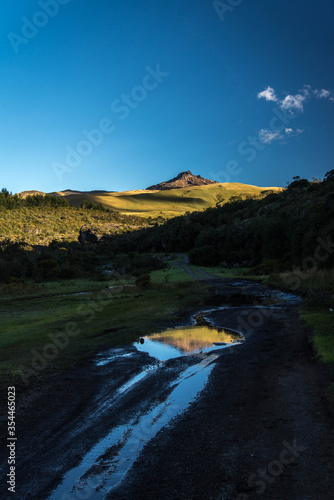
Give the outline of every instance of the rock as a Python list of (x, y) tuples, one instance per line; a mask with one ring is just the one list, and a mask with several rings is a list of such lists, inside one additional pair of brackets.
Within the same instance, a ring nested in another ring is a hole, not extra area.
[(200, 175), (193, 175), (189, 170), (185, 172), (182, 172), (172, 179), (166, 181), (159, 184), (148, 187), (147, 190), (164, 190), (180, 188), (185, 188), (189, 187), (206, 185), (211, 184), (217, 183), (218, 182), (202, 178)]
[(78, 239), (81, 244), (88, 243), (95, 243), (99, 241), (103, 236), (96, 233), (96, 230), (95, 230), (91, 228), (81, 227)]

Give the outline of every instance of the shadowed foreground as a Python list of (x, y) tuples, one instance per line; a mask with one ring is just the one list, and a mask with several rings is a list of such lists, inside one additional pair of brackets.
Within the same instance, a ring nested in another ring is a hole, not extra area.
[[(247, 340), (241, 344), (218, 351), (206, 387), (185, 413), (178, 415), (170, 424), (157, 432), (142, 450), (122, 482), (103, 498), (113, 499), (257, 499), (333, 499), (331, 488), (334, 466), (333, 451), (334, 441), (333, 419), (323, 395), (329, 377), (324, 367), (315, 363), (309, 348), (308, 333), (293, 306), (276, 304), (272, 307), (257, 307), (249, 302), (209, 313), (206, 317), (218, 326), (242, 332)], [(141, 352), (137, 357), (124, 357), (113, 363), (101, 366), (91, 363), (61, 376), (56, 376), (22, 401), (17, 413), (19, 436), (17, 498), (24, 499), (33, 498), (46, 499), (68, 471), (78, 466), (90, 450), (115, 427), (130, 418), (136, 418), (137, 412), (149, 412), (156, 401), (164, 401), (170, 392), (170, 382), (183, 370), (197, 362), (191, 357), (168, 361), (162, 370), (157, 370), (146, 380), (126, 391), (116, 400), (113, 394), (153, 359)], [(216, 283), (217, 294), (209, 306), (226, 305), (225, 284)], [(266, 291), (265, 287), (239, 282), (235, 288), (250, 295)], [(94, 490), (85, 492), (88, 498), (94, 498)], [(3, 485), (5, 472), (4, 467), (1, 471)]]

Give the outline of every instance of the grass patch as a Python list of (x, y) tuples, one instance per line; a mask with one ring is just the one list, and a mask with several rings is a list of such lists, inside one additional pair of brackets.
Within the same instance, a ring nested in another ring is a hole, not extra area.
[(313, 290), (318, 290), (334, 292), (334, 270), (330, 269), (326, 270), (303, 271), (297, 268), (294, 272), (287, 272), (276, 274), (272, 274), (270, 277), (271, 282), (289, 289), (293, 291), (306, 292)]
[(313, 327), (314, 333), (313, 340), (317, 352), (323, 362), (330, 364), (334, 367), (334, 313), (330, 311), (314, 311), (310, 312), (303, 309), (301, 313), (301, 316), (309, 326)]
[(57, 282), (44, 282), (40, 283), (30, 282), (24, 282), (5, 284), (0, 284), (0, 292), (2, 300), (19, 300), (43, 296), (50, 296), (52, 297), (56, 295), (78, 293), (100, 290), (101, 288), (114, 285), (116, 286), (120, 283), (117, 281), (112, 281), (104, 282), (85, 279), (74, 279), (70, 280), (61, 280)]
[(316, 270), (312, 272), (305, 272), (301, 271), (287, 272), (278, 274), (274, 274), (268, 277), (267, 283), (298, 293), (302, 293), (305, 297), (306, 305), (309, 310), (320, 311), (324, 309), (334, 308), (334, 271), (330, 269), (331, 270)]
[[(209, 293), (208, 288), (195, 283), (186, 283), (154, 284), (147, 290), (139, 290), (134, 287), (106, 291), (100, 284), (100, 290), (87, 295), (58, 296), (60, 285), (52, 287), (48, 283), (49, 289), (58, 292), (50, 296), (25, 297), (18, 301), (4, 301), (0, 307), (0, 319), (2, 326), (0, 337), (0, 371), (1, 385), (15, 384), (19, 387), (25, 387), (20, 375), (23, 365), (28, 382), (32, 383), (56, 373), (69, 369), (90, 358), (99, 351), (117, 345), (132, 342), (141, 335), (160, 331), (164, 326), (178, 320), (178, 311), (182, 302), (182, 308), (200, 307)], [(26, 369), (33, 370), (34, 374), (28, 375)], [(72, 287), (78, 287), (79, 283), (72, 283)], [(69, 332), (77, 332), (71, 336)]]
[[(301, 313), (302, 319), (314, 330), (313, 341), (317, 354), (320, 356), (321, 362), (329, 364), (334, 372), (334, 312), (328, 311), (313, 311), (311, 312), (303, 309)], [(334, 382), (329, 386), (328, 395), (331, 402), (334, 405)]]
[(172, 267), (168, 269), (154, 271), (150, 273), (152, 283), (182, 283), (186, 282), (193, 281), (193, 279), (185, 270), (177, 268)]
[[(173, 283), (194, 281), (195, 279), (183, 269), (174, 266), (174, 263), (179, 263), (182, 265), (183, 261), (180, 255), (169, 261), (170, 267), (162, 270), (151, 272), (151, 279), (153, 283)], [(198, 278), (202, 278), (204, 276), (198, 271), (203, 271), (213, 276), (224, 279), (225, 278), (242, 278), (249, 268), (225, 268), (217, 266), (213, 267), (199, 266), (191, 264), (186, 264), (187, 267), (191, 269)], [(247, 279), (254, 279), (257, 277), (247, 277)]]
[(214, 276), (221, 278), (238, 278), (243, 277), (245, 272), (246, 272), (250, 269), (248, 268), (225, 268), (217, 266), (218, 267), (209, 267), (203, 266), (191, 265), (191, 267), (195, 272), (198, 270), (202, 270)]

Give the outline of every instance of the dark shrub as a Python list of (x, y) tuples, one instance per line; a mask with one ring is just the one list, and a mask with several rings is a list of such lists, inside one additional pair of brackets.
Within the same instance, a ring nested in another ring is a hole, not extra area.
[(149, 274), (146, 274), (142, 275), (136, 279), (135, 284), (138, 288), (144, 289), (148, 289), (151, 285), (151, 279)]
[(299, 188), (297, 189), (303, 188), (305, 188), (309, 187), (310, 183), (307, 179), (299, 179), (292, 182), (288, 185), (288, 189), (294, 189)]
[(190, 250), (188, 254), (190, 263), (195, 265), (210, 266), (214, 266), (218, 264), (220, 260), (220, 256), (218, 250), (212, 246), (208, 245), (206, 246), (200, 247)]

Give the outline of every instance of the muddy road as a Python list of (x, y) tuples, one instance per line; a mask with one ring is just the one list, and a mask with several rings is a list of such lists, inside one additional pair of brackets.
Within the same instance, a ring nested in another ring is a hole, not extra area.
[[(324, 397), (329, 375), (322, 365), (315, 362), (309, 342), (309, 333), (295, 311), (300, 299), (244, 280), (215, 280), (215, 293), (205, 309), (189, 315), (183, 323), (191, 329), (172, 328), (158, 337), (145, 338), (132, 346), (122, 346), (100, 354), (85, 366), (54, 378), (22, 399), (17, 414), (19, 433), (17, 493), (5, 495), (0, 498), (37, 499), (239, 499), (334, 499), (332, 485), (334, 474), (334, 420)], [(6, 483), (6, 465), (1, 465), (1, 485)]]

